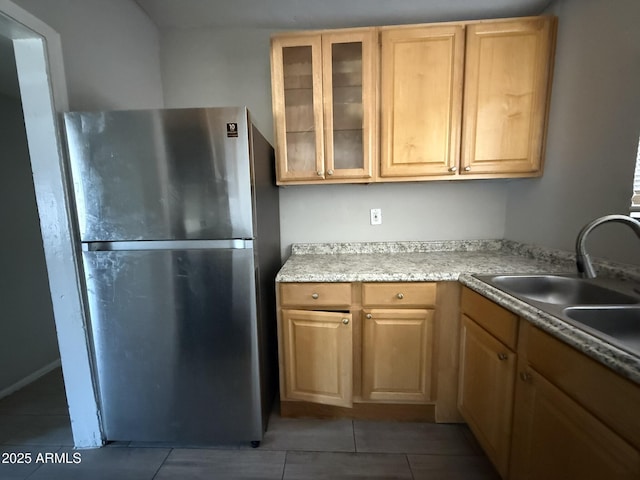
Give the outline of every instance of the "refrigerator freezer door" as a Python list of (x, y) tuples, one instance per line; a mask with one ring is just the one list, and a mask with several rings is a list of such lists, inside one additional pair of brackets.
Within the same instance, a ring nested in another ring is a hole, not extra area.
[(64, 121), (80, 231), (82, 241), (253, 238), (251, 188), (251, 171), (249, 153), (248, 117), (246, 108), (211, 108), (97, 112), (71, 112), (64, 115)]
[(96, 363), (106, 436), (108, 440), (124, 440), (205, 443), (262, 440), (262, 421), (256, 324), (256, 309), (253, 249), (219, 249), (205, 250), (83, 251)]

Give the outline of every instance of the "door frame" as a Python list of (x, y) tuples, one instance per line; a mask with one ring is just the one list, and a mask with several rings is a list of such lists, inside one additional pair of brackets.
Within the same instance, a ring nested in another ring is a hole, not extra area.
[(0, 34), (12, 40), (14, 48), (37, 205), (57, 334), (74, 444), (78, 448), (89, 448), (103, 445), (104, 439), (101, 426), (97, 387), (93, 382), (91, 352), (88, 336), (87, 319), (83, 295), (77, 226), (75, 226), (60, 129), (58, 125), (58, 114), (69, 109), (60, 35), (46, 24), (9, 0), (0, 0)]

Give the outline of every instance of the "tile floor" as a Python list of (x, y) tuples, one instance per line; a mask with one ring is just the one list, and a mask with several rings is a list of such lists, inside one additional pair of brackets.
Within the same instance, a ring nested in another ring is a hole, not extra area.
[[(259, 448), (253, 449), (248, 446), (205, 448), (174, 448), (164, 445), (147, 445), (134, 442), (112, 444), (105, 448), (88, 450), (74, 450), (60, 370), (56, 370), (31, 385), (0, 401), (0, 480), (38, 480), (209, 480), (213, 479), (234, 480), (352, 479), (463, 480), (499, 480), (498, 475), (483, 454), (466, 426), (418, 423), (298, 419), (281, 418), (276, 411), (270, 419), (269, 427)], [(38, 454), (65, 454), (71, 463), (75, 454), (80, 462), (65, 464), (36, 462)], [(20, 465), (5, 463), (13, 458), (12, 453), (31, 453), (32, 463)]]

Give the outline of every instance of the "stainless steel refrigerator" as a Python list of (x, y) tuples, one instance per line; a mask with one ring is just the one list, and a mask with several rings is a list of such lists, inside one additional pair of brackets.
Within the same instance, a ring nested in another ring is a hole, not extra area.
[(185, 444), (259, 442), (262, 438), (277, 385), (277, 353), (274, 279), (280, 264), (278, 189), (275, 185), (273, 149), (253, 125), (246, 107), (96, 112), (73, 112), (64, 114), (64, 126), (80, 236), (96, 378), (106, 440), (168, 442)]

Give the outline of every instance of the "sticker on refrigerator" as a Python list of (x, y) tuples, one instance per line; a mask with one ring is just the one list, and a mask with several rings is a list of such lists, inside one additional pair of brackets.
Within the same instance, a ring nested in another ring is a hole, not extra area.
[(237, 123), (227, 123), (227, 137), (238, 137), (238, 134)]

